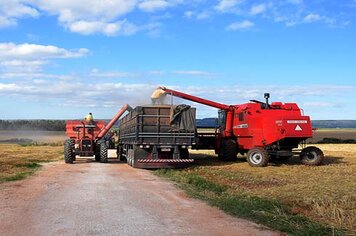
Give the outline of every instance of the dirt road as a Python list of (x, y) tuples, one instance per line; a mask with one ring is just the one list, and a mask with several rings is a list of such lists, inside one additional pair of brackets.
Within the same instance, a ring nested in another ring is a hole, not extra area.
[(83, 161), (74, 165), (66, 165), (62, 163), (47, 164), (40, 172), (26, 180), (4, 184), (0, 185), (0, 235), (156, 235), (279, 235), (279, 234), (265, 229), (260, 226), (250, 222), (232, 217), (200, 201), (189, 198), (172, 184), (153, 175), (147, 170), (134, 169), (125, 164), (116, 163), (112, 164), (103, 164)]

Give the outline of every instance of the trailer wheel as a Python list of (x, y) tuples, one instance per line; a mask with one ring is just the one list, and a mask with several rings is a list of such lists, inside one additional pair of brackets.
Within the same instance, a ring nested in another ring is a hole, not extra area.
[(251, 167), (264, 167), (268, 165), (269, 159), (269, 155), (267, 151), (263, 148), (259, 147), (257, 147), (250, 149), (247, 153), (247, 161)]
[(108, 161), (108, 153), (107, 146), (105, 142), (101, 142), (100, 145), (100, 162), (103, 163), (107, 163)]
[(74, 148), (74, 140), (70, 139), (66, 139), (64, 145), (64, 157), (65, 163), (71, 164), (73, 163), (75, 159)]
[(303, 149), (300, 154), (300, 158), (302, 163), (306, 165), (313, 166), (315, 166), (321, 164), (322, 160), (323, 160), (324, 156), (323, 152), (318, 148), (314, 146), (310, 146)]
[(237, 155), (238, 151), (237, 149), (237, 145), (235, 141), (231, 139), (226, 139), (221, 141), (220, 151), (218, 155), (218, 158), (223, 161), (236, 161), (237, 159)]

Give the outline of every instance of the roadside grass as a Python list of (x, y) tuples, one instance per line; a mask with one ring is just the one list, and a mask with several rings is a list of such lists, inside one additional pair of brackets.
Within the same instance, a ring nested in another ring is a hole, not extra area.
[(63, 146), (24, 146), (16, 144), (0, 144), (0, 183), (11, 181), (20, 180), (25, 178), (31, 175), (37, 171), (41, 167), (41, 163), (47, 162), (54, 161), (61, 159), (61, 154), (63, 154)]
[(323, 144), (318, 146), (325, 152), (326, 156), (323, 166), (313, 167), (301, 165), (297, 159), (292, 159), (287, 162), (274, 163), (265, 168), (251, 168), (243, 158), (239, 158), (239, 162), (221, 162), (216, 159), (211, 151), (192, 151), (191, 155), (196, 161), (196, 165), (188, 169), (176, 170), (159, 170), (155, 173), (178, 183), (189, 195), (206, 201), (210, 204), (216, 206), (230, 214), (252, 220), (274, 229), (282, 231), (292, 235), (356, 235), (356, 144)]

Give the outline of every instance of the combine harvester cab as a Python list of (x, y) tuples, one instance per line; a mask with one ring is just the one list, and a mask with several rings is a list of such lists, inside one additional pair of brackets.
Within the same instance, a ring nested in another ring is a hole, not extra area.
[(188, 149), (195, 145), (196, 113), (196, 109), (185, 105), (176, 106), (162, 105), (150, 105), (148, 106), (138, 106), (120, 120), (119, 144), (117, 149), (118, 156), (121, 160), (125, 158), (130, 166), (137, 168), (179, 168), (186, 167), (195, 160), (189, 158), (189, 153)]

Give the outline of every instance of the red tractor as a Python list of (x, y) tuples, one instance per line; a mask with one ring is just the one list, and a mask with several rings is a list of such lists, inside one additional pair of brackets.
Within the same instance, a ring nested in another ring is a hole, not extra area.
[(94, 121), (88, 122), (80, 120), (70, 120), (66, 122), (66, 134), (68, 138), (64, 144), (64, 157), (65, 163), (73, 163), (76, 159), (76, 155), (89, 157), (95, 156), (95, 160), (105, 163), (108, 162), (108, 146), (106, 142), (102, 139), (127, 109), (130, 107), (127, 104), (122, 107), (114, 117), (106, 126), (104, 121)]
[(312, 126), (309, 116), (304, 116), (296, 103), (291, 103), (273, 102), (269, 105), (269, 94), (265, 93), (266, 102), (252, 100), (248, 103), (237, 105), (227, 105), (211, 101), (173, 90), (163, 87), (157, 88), (163, 90), (165, 94), (168, 94), (219, 109), (218, 117), (219, 123), (219, 130), (215, 139), (215, 152), (221, 160), (230, 161), (236, 159), (238, 153), (247, 154), (247, 161), (251, 166), (262, 167), (267, 165), (271, 158), (280, 158), (289, 157), (298, 154), (303, 164), (310, 165), (319, 165), (322, 161), (324, 156), (322, 151), (319, 148), (311, 146), (298, 151), (293, 150), (307, 139), (312, 137)]

